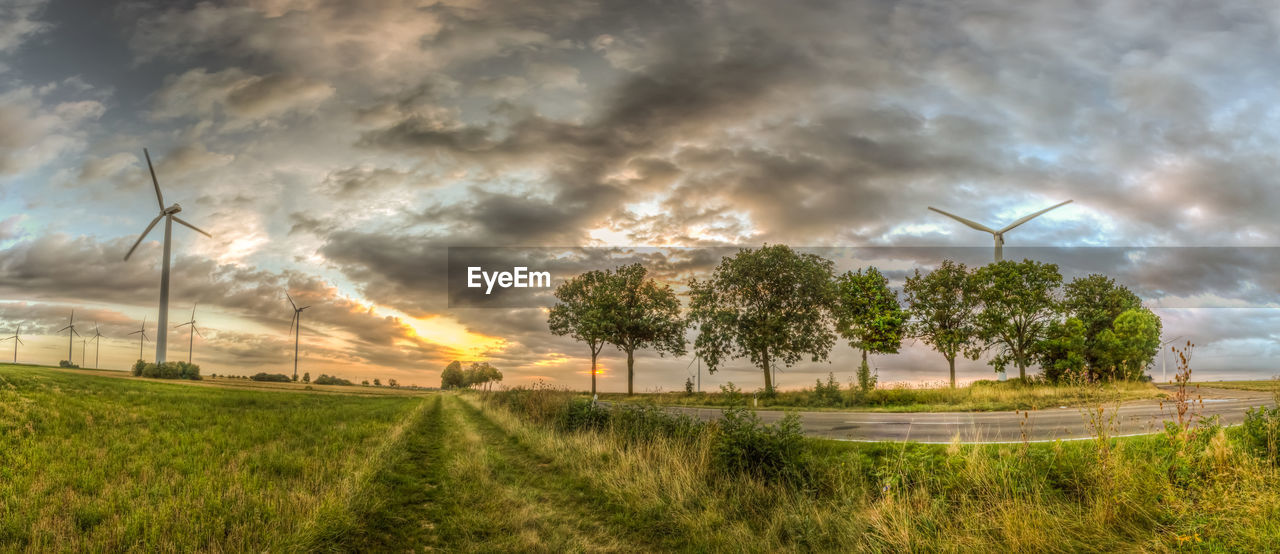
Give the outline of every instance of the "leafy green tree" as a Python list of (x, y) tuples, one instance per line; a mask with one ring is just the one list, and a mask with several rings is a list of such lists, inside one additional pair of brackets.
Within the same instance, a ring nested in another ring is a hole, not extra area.
[(1062, 281), (1057, 265), (1025, 259), (1020, 262), (1004, 260), (982, 267), (973, 272), (974, 288), (981, 306), (976, 317), (978, 337), (987, 349), (994, 349), (998, 352), (989, 362), (997, 371), (1002, 371), (1010, 364), (1018, 368), (1019, 379), (1026, 380), (1026, 367), (1034, 361), (1034, 349), (1043, 338), (1050, 322), (1054, 320), (1057, 309), (1055, 294)]
[(389, 379), (388, 382), (388, 386), (395, 388), (399, 386), (399, 385), (396, 379)]
[(304, 372), (304, 374), (302, 380), (303, 383), (310, 383), (311, 379), (309, 373), (310, 372)]
[(1115, 319), (1112, 328), (1101, 332), (1097, 341), (1102, 357), (1101, 361), (1104, 372), (1114, 379), (1127, 380), (1137, 380), (1151, 363), (1159, 350), (1161, 327), (1159, 318), (1147, 308), (1128, 309)]
[(943, 355), (948, 362), (950, 370), (950, 383), (952, 388), (956, 387), (955, 362), (957, 356), (963, 355), (976, 360), (979, 353), (977, 346), (978, 332), (976, 309), (979, 303), (973, 280), (964, 264), (958, 264), (950, 260), (944, 260), (938, 268), (924, 275), (917, 270), (907, 278), (903, 293), (911, 314), (907, 329), (908, 336), (920, 339)]
[(1044, 338), (1035, 347), (1035, 356), (1043, 370), (1045, 378), (1052, 382), (1071, 381), (1082, 381), (1087, 379), (1086, 368), (1086, 340), (1085, 327), (1079, 319), (1073, 317), (1062, 321), (1051, 321), (1047, 327)]
[(609, 326), (607, 314), (611, 301), (608, 283), (611, 272), (595, 270), (584, 273), (566, 281), (557, 288), (554, 294), (559, 302), (549, 312), (548, 323), (552, 333), (559, 336), (567, 335), (577, 340), (588, 344), (591, 356), (591, 393), (596, 394), (597, 368), (597, 357), (609, 338)]
[(903, 329), (907, 318), (898, 301), (897, 294), (889, 287), (887, 279), (873, 266), (865, 271), (847, 272), (836, 278), (834, 288), (835, 295), (834, 310), (836, 329), (840, 336), (848, 340), (853, 348), (861, 350), (861, 364), (857, 374), (860, 386), (865, 391), (875, 387), (868, 362), (868, 353), (886, 354), (897, 353), (901, 345)]
[(639, 349), (652, 348), (660, 354), (669, 353), (678, 356), (686, 352), (685, 323), (680, 314), (680, 302), (670, 287), (647, 277), (647, 271), (640, 263), (618, 267), (606, 280), (609, 300), (605, 313), (607, 341), (627, 354), (627, 394), (633, 394), (634, 369), (634, 352)]
[(465, 371), (465, 385), (471, 387), (479, 387), (488, 391), (492, 382), (500, 382), (503, 378), (502, 372), (487, 362), (473, 362), (469, 368)]
[(817, 255), (797, 253), (785, 245), (765, 246), (759, 249), (743, 249), (732, 257), (725, 257), (706, 281), (692, 280), (690, 286), (692, 299), (689, 322), (700, 330), (694, 348), (713, 374), (726, 359), (746, 357), (763, 371), (766, 392), (773, 393), (772, 368), (779, 363), (787, 367), (807, 356), (814, 361), (826, 360), (836, 337), (832, 330), (833, 316), (829, 307), (832, 294), (833, 262)]
[(1117, 284), (1113, 279), (1101, 274), (1092, 274), (1085, 277), (1076, 278), (1064, 286), (1062, 308), (1066, 315), (1079, 319), (1084, 326), (1086, 341), (1086, 364), (1095, 378), (1101, 377), (1108, 355), (1105, 348), (1098, 342), (1102, 332), (1111, 328), (1116, 318), (1129, 309), (1137, 309), (1142, 307), (1140, 298), (1126, 287)]
[(460, 388), (466, 386), (464, 373), (460, 362), (455, 360), (448, 364), (441, 374), (441, 389), (447, 389)]
[(373, 383), (375, 387), (379, 387), (382, 386), (380, 379), (375, 378), (373, 381)]

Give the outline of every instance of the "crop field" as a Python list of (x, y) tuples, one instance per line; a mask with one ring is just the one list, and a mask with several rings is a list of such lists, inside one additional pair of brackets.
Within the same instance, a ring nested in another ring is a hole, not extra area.
[(1092, 441), (987, 446), (841, 442), (804, 438), (793, 425), (761, 426), (749, 411), (734, 412), (721, 423), (704, 424), (643, 406), (593, 407), (578, 395), (546, 388), (376, 397), (186, 385), (0, 365), (0, 550), (279, 551), (746, 551), (1077, 551), (1264, 550), (1280, 543), (1280, 458), (1258, 441), (1257, 429), (1193, 426), (1184, 431), (1124, 439), (1110, 439), (1104, 422)]

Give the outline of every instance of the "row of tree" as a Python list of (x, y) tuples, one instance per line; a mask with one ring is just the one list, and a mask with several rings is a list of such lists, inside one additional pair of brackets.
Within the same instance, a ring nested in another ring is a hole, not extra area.
[(559, 302), (550, 311), (548, 321), (551, 332), (587, 343), (591, 354), (592, 393), (596, 390), (597, 356), (607, 343), (627, 354), (628, 395), (633, 392), (635, 350), (651, 348), (662, 354), (684, 355), (686, 348), (685, 328), (697, 328), (694, 350), (713, 373), (728, 359), (746, 358), (763, 371), (766, 391), (773, 391), (773, 370), (805, 360), (825, 361), (839, 336), (861, 352), (860, 378), (869, 376), (867, 354), (897, 353), (904, 339), (919, 339), (936, 349), (949, 362), (951, 385), (955, 387), (955, 360), (962, 356), (977, 360), (985, 351), (994, 353), (989, 363), (1000, 372), (1015, 366), (1023, 379), (1029, 366), (1039, 363), (1048, 379), (1136, 379), (1151, 362), (1159, 348), (1160, 322), (1131, 291), (1100, 274), (1075, 279), (1064, 287), (1057, 265), (1028, 260), (999, 262), (973, 269), (946, 259), (934, 272), (910, 274), (903, 289), (904, 307), (884, 276), (875, 267), (836, 275), (833, 262), (817, 255), (797, 252), (784, 245), (767, 245), (725, 257), (706, 280), (691, 280), (689, 313), (682, 317), (680, 302), (669, 286), (649, 278), (640, 264), (586, 272), (561, 284), (554, 293)]
[(450, 363), (441, 374), (441, 389), (468, 388), (482, 388), (488, 392), (492, 384), (503, 380), (502, 372), (487, 362), (474, 362), (464, 371), (460, 362), (455, 360)]

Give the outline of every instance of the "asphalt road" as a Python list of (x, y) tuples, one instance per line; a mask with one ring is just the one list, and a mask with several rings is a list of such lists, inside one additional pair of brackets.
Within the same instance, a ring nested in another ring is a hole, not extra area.
[[(964, 443), (987, 443), (1066, 440), (1094, 437), (1088, 409), (1083, 407), (1063, 407), (1025, 412), (962, 412), (894, 413), (836, 411), (816, 412), (799, 412), (804, 430), (809, 436), (853, 441), (913, 441), (925, 443), (948, 443), (958, 436)], [(1163, 431), (1165, 420), (1177, 421), (1176, 411), (1171, 401), (1143, 400), (1121, 404), (1117, 412), (1115, 404), (1105, 405), (1104, 420), (1112, 436), (1128, 436)], [(1202, 400), (1193, 408), (1205, 417), (1217, 415), (1223, 425), (1242, 423), (1247, 408), (1260, 405), (1275, 405), (1274, 396), (1268, 392), (1233, 390), (1199, 387), (1195, 394)], [(670, 407), (672, 411), (689, 414), (705, 420), (720, 418), (721, 410), (713, 408)], [(769, 424), (781, 419), (786, 411), (757, 410), (761, 420)], [(1172, 386), (1160, 386), (1172, 394)]]

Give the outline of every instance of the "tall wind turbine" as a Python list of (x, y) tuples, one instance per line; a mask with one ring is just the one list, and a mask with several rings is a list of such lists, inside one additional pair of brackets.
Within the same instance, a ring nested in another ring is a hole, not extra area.
[(1023, 217), (1017, 220), (1001, 229), (996, 230), (976, 222), (938, 209), (930, 206), (928, 209), (956, 220), (974, 229), (992, 234), (994, 239), (994, 260), (998, 262), (1003, 260), (1002, 249), (1005, 233), (1047, 212), (1072, 202), (1072, 199), (1058, 204)]
[(190, 320), (175, 326), (175, 329), (184, 326), (190, 326), (189, 349), (188, 363), (190, 364), (192, 360), (193, 342), (194, 336), (199, 333), (203, 339), (203, 335), (198, 330), (194, 316), (195, 314), (196, 307), (194, 304)]
[(103, 336), (100, 332), (97, 322), (95, 322), (95, 335), (88, 340), (95, 342), (95, 364), (94, 369), (99, 369), (100, 351), (100, 340)]
[(18, 345), (25, 345), (19, 338), (20, 332), (20, 324), (15, 331), (15, 335), (8, 337), (0, 338), (0, 342), (8, 340), (15, 340), (14, 348), (14, 352), (13, 363), (17, 364)]
[(136, 331), (128, 334), (129, 336), (136, 335), (140, 335), (139, 360), (142, 360), (143, 352), (143, 347), (144, 343), (148, 338), (145, 334), (145, 326), (146, 320), (144, 315), (144, 319), (142, 323), (142, 326), (139, 331)]
[(82, 339), (82, 364), (80, 364), (80, 368), (85, 366), (85, 358), (87, 350), (87, 345), (88, 339)]
[(144, 151), (160, 210), (159, 215), (151, 221), (125, 256), (123, 260), (127, 261), (131, 255), (141, 242), (161, 219), (165, 219), (159, 313), (158, 334), (156, 342), (156, 364), (165, 362), (167, 342), (167, 328), (170, 269), (171, 235), (172, 223), (176, 221), (212, 239), (210, 234), (176, 216), (181, 210), (180, 205), (176, 203), (166, 208), (158, 182), (148, 152), (144, 147)]
[(300, 332), (300, 319), (302, 311), (310, 307), (311, 305), (299, 307), (293, 301), (286, 291), (286, 295), (294, 311), (291, 321), (290, 331), (294, 332), (295, 336), (295, 344), (294, 369), (293, 380), (297, 382), (298, 364), (298, 348)]
[(59, 333), (63, 331), (69, 331), (69, 341), (67, 361), (69, 364), (73, 362), (73, 338), (79, 335), (74, 326), (74, 310), (72, 310), (68, 325), (58, 331)]

